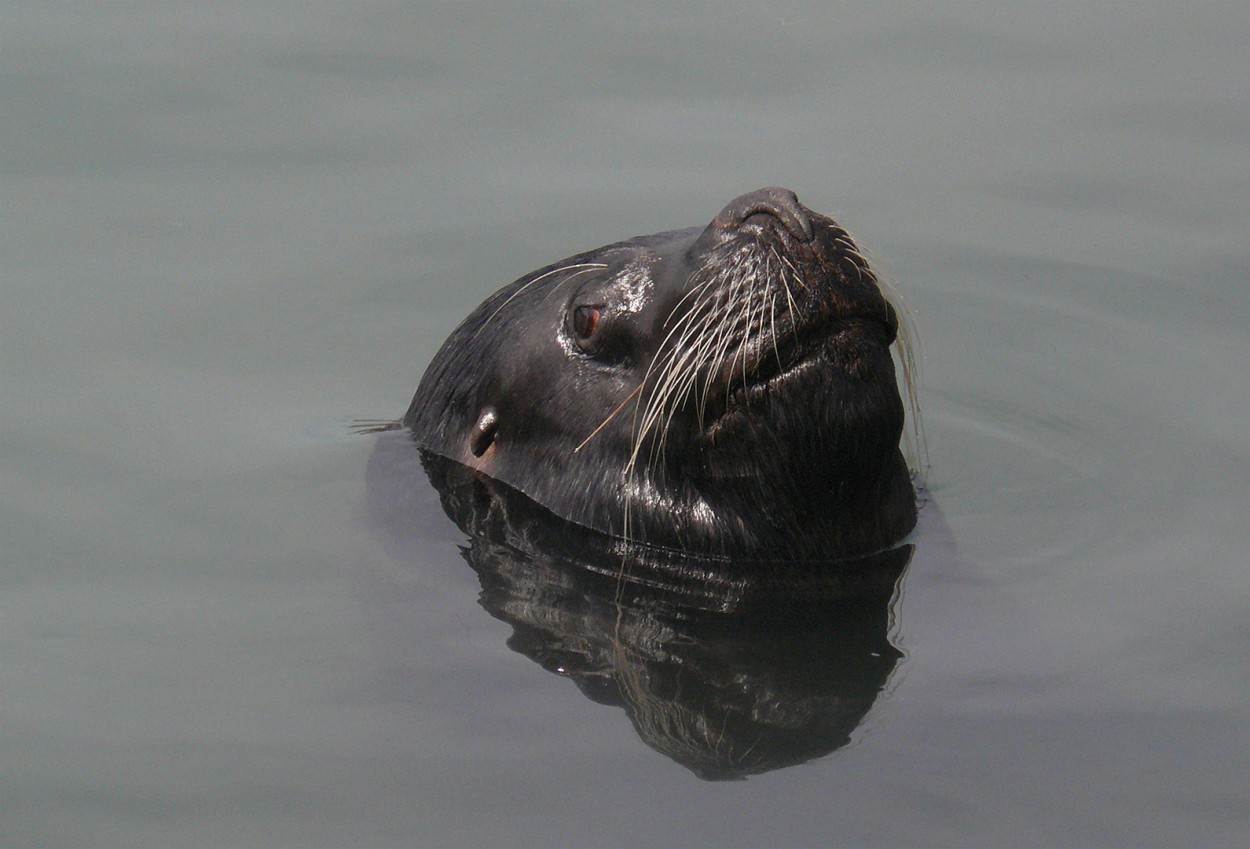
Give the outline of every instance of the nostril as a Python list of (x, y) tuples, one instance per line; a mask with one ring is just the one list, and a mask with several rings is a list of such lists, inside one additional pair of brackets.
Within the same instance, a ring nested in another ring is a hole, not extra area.
[(810, 241), (813, 236), (812, 224), (807, 211), (800, 205), (794, 192), (785, 188), (769, 187), (745, 194), (731, 201), (717, 216), (712, 225), (723, 230), (737, 228), (753, 215), (766, 214), (779, 220), (791, 235), (799, 241)]

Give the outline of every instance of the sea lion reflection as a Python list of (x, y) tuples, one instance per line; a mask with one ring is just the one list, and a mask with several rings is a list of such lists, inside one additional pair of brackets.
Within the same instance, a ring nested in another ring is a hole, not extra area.
[[(910, 544), (859, 560), (825, 564), (709, 561), (663, 550), (632, 548), (617, 540), (569, 525), (511, 488), (451, 461), (425, 454), (420, 459), (448, 514), (471, 539), (462, 553), (481, 581), (480, 603), (493, 616), (513, 626), (508, 647), (573, 682), (591, 701), (623, 708), (643, 742), (707, 780), (735, 779), (809, 761), (844, 747), (883, 689), (902, 654), (888, 640), (892, 622), (891, 599), (913, 551)], [(418, 449), (397, 434), (385, 434), (371, 462), (371, 478), (417, 465)]]

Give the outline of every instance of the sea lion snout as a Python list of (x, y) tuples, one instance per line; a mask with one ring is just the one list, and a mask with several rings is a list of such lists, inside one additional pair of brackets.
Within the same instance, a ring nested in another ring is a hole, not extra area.
[(754, 215), (763, 214), (777, 218), (794, 239), (808, 243), (813, 237), (812, 223), (808, 211), (801, 206), (794, 192), (785, 188), (768, 187), (741, 195), (726, 205), (711, 223), (710, 228), (722, 232), (736, 230)]

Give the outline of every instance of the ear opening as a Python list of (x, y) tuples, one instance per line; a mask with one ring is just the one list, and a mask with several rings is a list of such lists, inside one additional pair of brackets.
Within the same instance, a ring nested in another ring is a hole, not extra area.
[(494, 409), (487, 407), (481, 414), (470, 436), (470, 450), (475, 457), (480, 457), (494, 444), (498, 423), (498, 415)]

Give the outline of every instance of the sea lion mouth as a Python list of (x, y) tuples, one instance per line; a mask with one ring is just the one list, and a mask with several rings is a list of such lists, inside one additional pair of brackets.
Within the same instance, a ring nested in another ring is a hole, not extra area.
[(721, 385), (721, 391), (709, 393), (703, 402), (702, 427), (706, 434), (715, 435), (731, 418), (751, 415), (763, 408), (773, 399), (783, 396), (791, 385), (808, 378), (811, 371), (819, 370), (843, 372), (855, 376), (859, 371), (859, 356), (864, 346), (888, 346), (893, 335), (888, 323), (876, 317), (853, 316), (829, 321), (809, 330), (805, 338), (790, 338), (779, 343), (752, 364), (746, 364)]

